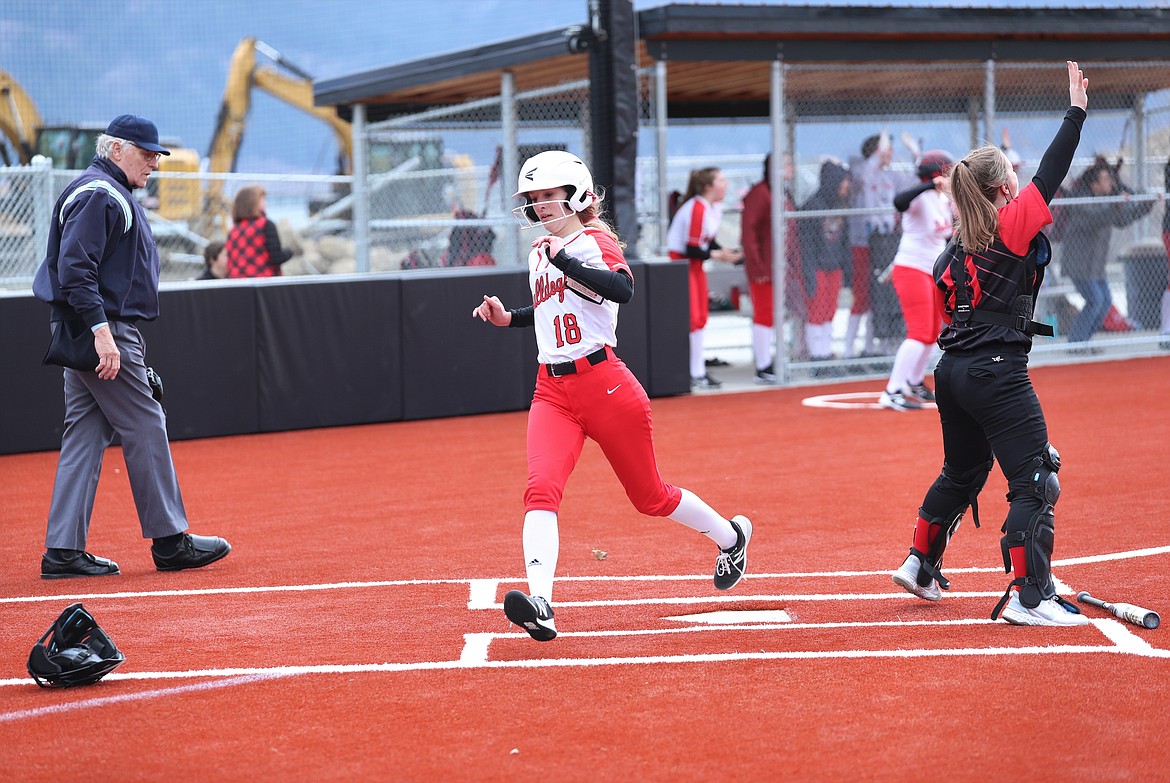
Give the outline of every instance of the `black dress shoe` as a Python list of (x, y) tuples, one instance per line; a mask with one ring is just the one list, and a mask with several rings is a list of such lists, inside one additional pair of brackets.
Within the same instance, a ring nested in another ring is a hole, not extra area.
[(118, 564), (110, 560), (95, 556), (87, 552), (81, 551), (69, 556), (63, 556), (50, 552), (45, 552), (42, 556), (42, 566), (41, 579), (54, 579), (109, 575), (116, 575), (120, 573)]
[(177, 547), (172, 553), (164, 555), (159, 553), (157, 546), (152, 546), (152, 556), (157, 569), (161, 571), (174, 571), (201, 567), (222, 559), (231, 551), (231, 545), (220, 537), (185, 534)]

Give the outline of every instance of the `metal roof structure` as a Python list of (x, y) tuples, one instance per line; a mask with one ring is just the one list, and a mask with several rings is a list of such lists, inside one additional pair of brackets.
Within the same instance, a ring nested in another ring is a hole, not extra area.
[[(1170, 87), (1170, 8), (990, 8), (795, 6), (669, 4), (636, 12), (639, 68), (665, 61), (668, 69), (668, 115), (674, 118), (768, 115), (770, 63), (778, 59), (790, 64), (934, 63), (1095, 61), (1092, 80), (1096, 106), (1103, 97), (1131, 92), (1135, 79), (1134, 63), (1143, 63), (1137, 79), (1151, 90)], [(498, 95), (503, 71), (511, 71), (518, 92), (589, 78), (588, 28), (575, 26), (322, 80), (313, 85), (316, 104), (336, 106), (347, 117), (353, 104), (366, 104), (370, 121)], [(974, 71), (968, 77), (970, 84), (957, 85), (953, 79), (910, 83), (890, 70), (857, 68), (845, 79), (806, 78), (796, 71), (784, 87), (789, 98), (806, 104), (808, 113), (826, 113), (859, 96), (891, 100), (959, 98), (983, 95), (984, 85)], [(1002, 96), (1030, 96), (1032, 79), (1022, 73), (1017, 83), (1000, 71), (996, 90)], [(1128, 61), (1124, 70), (1095, 64), (1103, 61)]]

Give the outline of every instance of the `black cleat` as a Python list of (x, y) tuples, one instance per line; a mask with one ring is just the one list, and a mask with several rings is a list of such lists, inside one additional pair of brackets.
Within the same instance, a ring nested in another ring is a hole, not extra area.
[(517, 590), (511, 590), (504, 596), (504, 613), (510, 621), (526, 630), (533, 639), (544, 642), (553, 640), (557, 635), (554, 620), (554, 612), (546, 599), (539, 596), (529, 596)]
[(717, 558), (714, 577), (714, 586), (720, 590), (728, 590), (737, 585), (744, 575), (746, 568), (746, 550), (752, 535), (752, 524), (745, 516), (737, 515), (729, 521), (737, 534), (737, 542), (733, 547), (727, 550), (722, 550)]

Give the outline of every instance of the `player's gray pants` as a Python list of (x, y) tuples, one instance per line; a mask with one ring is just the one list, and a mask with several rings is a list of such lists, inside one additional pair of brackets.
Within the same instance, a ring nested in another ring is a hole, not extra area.
[(63, 437), (46, 532), (46, 547), (84, 550), (104, 453), (116, 434), (120, 436), (128, 476), (144, 539), (171, 535), (187, 530), (188, 523), (170, 451), (162, 405), (153, 399), (146, 376), (145, 345), (138, 328), (130, 324), (110, 321), (111, 330), (121, 354), (121, 369), (114, 380), (100, 380), (96, 373), (64, 369), (65, 413)]

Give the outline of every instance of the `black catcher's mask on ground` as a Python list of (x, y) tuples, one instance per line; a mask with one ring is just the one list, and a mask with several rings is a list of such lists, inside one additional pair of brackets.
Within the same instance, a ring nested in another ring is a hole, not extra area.
[(46, 688), (63, 688), (95, 683), (125, 661), (125, 657), (80, 602), (67, 607), (31, 650), (26, 669), (39, 686)]

